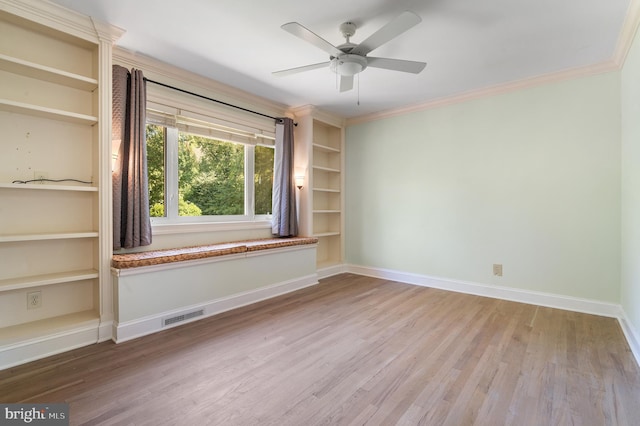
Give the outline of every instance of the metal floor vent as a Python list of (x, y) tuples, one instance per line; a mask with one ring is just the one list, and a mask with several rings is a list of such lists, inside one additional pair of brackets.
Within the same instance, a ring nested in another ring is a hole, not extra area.
[(181, 314), (176, 316), (167, 318), (163, 318), (163, 327), (179, 322), (181, 322), (195, 317), (202, 316), (205, 310), (201, 309), (187, 313)]

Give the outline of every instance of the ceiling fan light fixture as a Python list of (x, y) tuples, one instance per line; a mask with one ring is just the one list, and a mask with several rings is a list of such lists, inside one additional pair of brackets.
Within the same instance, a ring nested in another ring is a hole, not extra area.
[(342, 76), (352, 76), (361, 72), (367, 67), (367, 61), (365, 57), (358, 55), (354, 55), (346, 54), (331, 60), (330, 69), (334, 72)]

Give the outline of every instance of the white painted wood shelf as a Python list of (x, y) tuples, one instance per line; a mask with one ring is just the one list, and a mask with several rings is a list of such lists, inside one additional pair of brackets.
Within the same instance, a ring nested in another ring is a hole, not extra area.
[(326, 232), (322, 232), (314, 233), (313, 236), (318, 238), (334, 236), (338, 236), (342, 234), (338, 231), (328, 231)]
[(315, 187), (314, 186), (313, 191), (321, 192), (340, 193), (341, 191), (340, 189), (324, 188), (319, 188)]
[(0, 99), (0, 110), (10, 112), (44, 118), (68, 122), (78, 124), (93, 125), (98, 122), (98, 117), (57, 109), (5, 99)]
[(321, 166), (315, 165), (314, 164), (313, 169), (316, 170), (323, 171), (333, 173), (340, 173), (341, 171), (339, 169)]
[(82, 90), (91, 91), (98, 87), (98, 81), (93, 78), (72, 73), (62, 70), (24, 60), (0, 53), (0, 69), (13, 73), (65, 86)]
[(46, 233), (26, 234), (4, 235), (0, 235), (0, 243), (13, 242), (35, 241), (54, 240), (73, 239), (94, 238), (98, 238), (99, 232), (89, 231), (87, 232), (78, 232), (56, 233)]
[(12, 345), (19, 343), (23, 344), (28, 341), (40, 339), (56, 334), (60, 334), (85, 328), (88, 329), (96, 329), (96, 342), (97, 340), (97, 328), (100, 321), (99, 316), (94, 310), (88, 310), (39, 320), (12, 326), (0, 328), (0, 348)]
[(313, 147), (321, 151), (328, 152), (336, 153), (340, 153), (341, 152), (340, 149), (325, 145), (317, 143), (315, 143), (314, 142)]
[(91, 192), (99, 192), (97, 187), (85, 185), (86, 186), (74, 185), (63, 185), (44, 183), (29, 183), (25, 184), (15, 183), (0, 183), (0, 189), (32, 190), (51, 191), (68, 191)]
[(71, 271), (38, 275), (34, 276), (29, 276), (0, 280), (0, 292), (7, 291), (58, 284), (62, 283), (93, 279), (98, 277), (98, 270), (79, 270), (77, 271)]

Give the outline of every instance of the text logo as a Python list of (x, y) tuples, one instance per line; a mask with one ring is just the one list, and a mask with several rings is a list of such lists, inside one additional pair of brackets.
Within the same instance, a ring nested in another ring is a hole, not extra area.
[(69, 426), (69, 404), (0, 404), (0, 424), (9, 426), (14, 425), (60, 426)]

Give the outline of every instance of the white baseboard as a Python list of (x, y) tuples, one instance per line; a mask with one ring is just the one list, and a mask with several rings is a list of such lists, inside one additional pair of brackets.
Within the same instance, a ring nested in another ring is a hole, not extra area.
[(497, 286), (444, 278), (434, 277), (385, 269), (360, 266), (356, 265), (347, 265), (347, 271), (355, 274), (369, 276), (422, 286), (487, 297), (567, 310), (616, 318), (620, 318), (622, 310), (620, 305), (611, 303), (554, 294)]
[(619, 320), (622, 330), (626, 338), (632, 352), (639, 366), (640, 366), (640, 334), (637, 329), (635, 329), (633, 325), (629, 320), (626, 314), (623, 310)]
[[(119, 343), (173, 327), (195, 321), (227, 311), (308, 287), (319, 283), (316, 274), (306, 276), (268, 286), (195, 305), (184, 307), (178, 310), (166, 311), (139, 319), (120, 323), (114, 322), (113, 329), (113, 339)], [(163, 326), (163, 318), (178, 315), (200, 309), (205, 310), (203, 315), (168, 326)]]
[(107, 321), (101, 321), (98, 330), (98, 342), (102, 342), (112, 340), (113, 334), (113, 326), (114, 320), (109, 320)]
[(10, 345), (0, 348), (0, 370), (12, 367), (71, 350), (96, 343), (98, 336), (98, 327), (95, 325), (87, 325), (39, 338), (36, 338)]
[(343, 263), (339, 265), (335, 265), (323, 268), (317, 270), (318, 279), (328, 278), (329, 277), (343, 273), (347, 272), (346, 267)]

